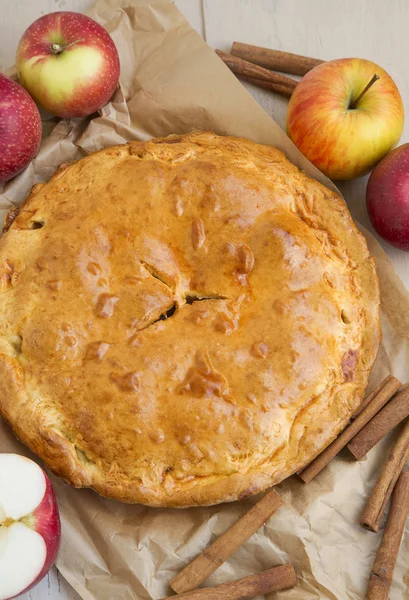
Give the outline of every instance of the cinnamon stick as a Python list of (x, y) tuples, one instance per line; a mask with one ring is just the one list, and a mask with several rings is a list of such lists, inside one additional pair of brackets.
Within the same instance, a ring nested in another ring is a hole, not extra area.
[(294, 569), (291, 565), (284, 565), (282, 566), (274, 567), (266, 571), (224, 584), (219, 585), (213, 588), (202, 588), (176, 596), (170, 596), (167, 600), (174, 600), (180, 598), (187, 600), (238, 600), (266, 594), (295, 586), (297, 581)]
[(388, 600), (389, 590), (391, 585), (393, 574), (400, 545), (409, 509), (409, 472), (404, 470), (400, 475), (393, 494), (389, 515), (381, 543), (378, 550), (373, 568), (370, 576), (367, 596), (368, 600)]
[(380, 522), (385, 509), (391, 494), (401, 471), (409, 454), (409, 418), (403, 427), (395, 444), (392, 449), (377, 481), (368, 500), (367, 504), (362, 515), (360, 523), (365, 528), (375, 532), (379, 531)]
[(240, 77), (250, 78), (254, 80), (263, 81), (269, 83), (274, 91), (281, 91), (285, 89), (288, 96), (287, 90), (293, 92), (298, 82), (281, 74), (268, 70), (227, 53), (217, 50), (216, 51), (217, 54), (233, 73)]
[(241, 79), (259, 87), (270, 90), (277, 93), (290, 97), (295, 89), (295, 86), (290, 86), (286, 84), (273, 83), (259, 79), (249, 77), (245, 77), (241, 76)]
[(374, 398), (363, 410), (329, 446), (299, 474), (302, 480), (307, 483), (311, 481), (330, 461), (341, 449), (345, 447), (356, 434), (371, 420), (396, 392), (401, 385), (400, 381), (393, 377), (391, 378)]
[(170, 583), (170, 585), (174, 591), (180, 594), (195, 589), (222, 564), (254, 534), (270, 517), (283, 503), (279, 495), (278, 495), (273, 488), (246, 513), (231, 527), (181, 571)]
[(242, 43), (234, 41), (231, 50), (231, 54), (246, 60), (257, 65), (276, 71), (302, 76), (319, 64), (323, 63), (324, 61), (295, 54)]
[(393, 376), (389, 375), (383, 380), (382, 380), (380, 384), (373, 389), (371, 393), (370, 393), (365, 397), (363, 402), (359, 408), (354, 414), (352, 418), (356, 418), (361, 411), (369, 404), (380, 391), (384, 386), (391, 378)]
[[(351, 420), (355, 419), (362, 411), (377, 395), (380, 391), (392, 377), (390, 374), (385, 379), (381, 381), (382, 382), (371, 391), (364, 399), (361, 405), (351, 418)], [(299, 475), (304, 471), (306, 467), (301, 468), (296, 474)]]
[(348, 448), (355, 458), (359, 460), (365, 456), (387, 433), (409, 415), (409, 388), (406, 388), (395, 396), (349, 443)]

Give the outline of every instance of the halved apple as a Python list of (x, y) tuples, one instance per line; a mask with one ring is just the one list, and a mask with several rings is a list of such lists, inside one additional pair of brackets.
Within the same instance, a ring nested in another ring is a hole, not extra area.
[(59, 514), (54, 492), (50, 481), (42, 469), (34, 462), (22, 456), (11, 454), (0, 454), (0, 600), (8, 600), (28, 590), (41, 580), (48, 572), (55, 560), (59, 546), (61, 528)]

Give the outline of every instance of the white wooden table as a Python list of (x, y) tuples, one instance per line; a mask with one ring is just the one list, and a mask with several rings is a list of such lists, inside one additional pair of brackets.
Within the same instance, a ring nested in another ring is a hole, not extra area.
[[(176, 4), (193, 26), (207, 41), (212, 47), (228, 50), (234, 40), (272, 47), (324, 59), (352, 56), (368, 58), (381, 65), (393, 76), (401, 92), (406, 109), (409, 115), (409, 81), (406, 58), (409, 54), (409, 37), (406, 29), (409, 18), (409, 1), (401, 0), (303, 0), (176, 0)], [(72, 10), (84, 12), (93, 5), (93, 0), (0, 0), (0, 69), (10, 67), (14, 62), (15, 50), (20, 36), (31, 22), (43, 14), (58, 10)], [(54, 568), (46, 579), (32, 591), (20, 597), (20, 600), (79, 600), (78, 596)], [(370, 228), (364, 203), (366, 178), (340, 185), (352, 213), (362, 224)], [(256, 99), (283, 128), (285, 123), (286, 101), (263, 90), (249, 88)], [(409, 254), (393, 249), (385, 244), (384, 247), (403, 281), (409, 288)], [(402, 142), (409, 141), (409, 119), (402, 137)]]

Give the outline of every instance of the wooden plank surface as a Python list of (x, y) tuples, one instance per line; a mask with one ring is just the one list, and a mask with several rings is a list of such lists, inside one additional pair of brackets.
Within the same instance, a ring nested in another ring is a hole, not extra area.
[[(406, 25), (409, 21), (409, 3), (405, 0), (330, 0), (197, 0), (176, 0), (176, 4), (192, 24), (212, 47), (228, 51), (234, 40), (275, 48), (323, 59), (353, 56), (365, 57), (383, 66), (394, 78), (401, 92), (407, 111), (409, 106), (409, 81), (405, 57), (409, 55), (409, 38)], [(19, 38), (29, 24), (44, 13), (57, 10), (69, 10), (84, 11), (93, 4), (93, 0), (0, 0), (0, 68), (7, 68), (13, 64), (15, 51)], [(19, 600), (78, 600), (78, 596), (63, 579), (58, 577), (57, 572), (54, 568), (49, 576), (33, 591), (23, 596)], [(361, 223), (370, 228), (365, 209), (365, 194), (366, 178), (340, 185), (352, 213)], [(286, 100), (265, 91), (247, 85), (248, 89), (263, 107), (281, 126), (285, 128)], [(398, 273), (409, 288), (409, 255), (383, 244)], [(409, 122), (405, 127), (402, 142), (409, 140)]]

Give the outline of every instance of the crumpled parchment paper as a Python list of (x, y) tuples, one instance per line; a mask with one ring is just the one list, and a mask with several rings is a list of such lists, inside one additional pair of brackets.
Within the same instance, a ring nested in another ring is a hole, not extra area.
[[(170, 0), (100, 0), (89, 14), (107, 28), (118, 47), (121, 61), (121, 85), (110, 102), (94, 119), (59, 121), (43, 143), (39, 154), (26, 171), (3, 187), (0, 197), (0, 218), (13, 203), (22, 202), (33, 184), (48, 179), (60, 163), (113, 144), (200, 129), (247, 137), (257, 142), (271, 144), (283, 150), (291, 161), (329, 187), (335, 187), (302, 156), (285, 134), (252, 98), (187, 22)], [(62, 517), (63, 537), (57, 567), (84, 600), (126, 600), (164, 597), (171, 593), (168, 583), (178, 571), (235, 521), (256, 499), (208, 508), (158, 509), (127, 505), (102, 498), (90, 490), (76, 490), (53, 476)], [(274, 594), (274, 599), (301, 600), (317, 599), (356, 600), (364, 598), (369, 573), (381, 535), (363, 531), (358, 524), (359, 516), (390, 442), (390, 436), (358, 464), (345, 451), (307, 486), (293, 477), (277, 487), (287, 504), (268, 523), (207, 580), (206, 585), (213, 585), (248, 575), (285, 562), (292, 562), (299, 576), (298, 587)], [(376, 258), (381, 283), (383, 342), (371, 379), (371, 388), (390, 372), (406, 383), (409, 357), (409, 295), (395, 273), (384, 252), (370, 233), (364, 231), (371, 251)], [(407, 597), (409, 581), (409, 536), (406, 529), (389, 598), (399, 600)], [(0, 452), (30, 453), (15, 438), (7, 425), (0, 420)]]

